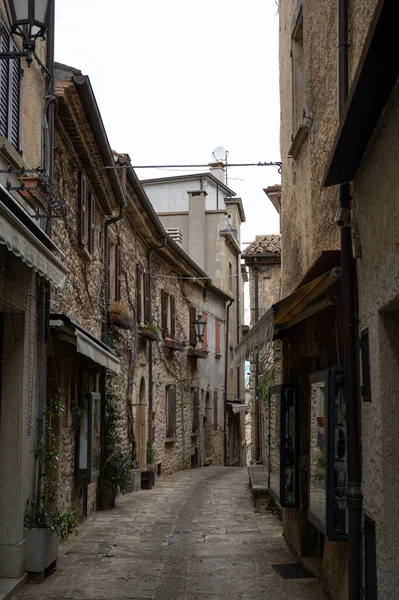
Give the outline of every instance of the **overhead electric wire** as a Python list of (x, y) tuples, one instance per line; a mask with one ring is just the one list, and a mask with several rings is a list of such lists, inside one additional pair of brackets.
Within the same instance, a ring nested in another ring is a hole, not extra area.
[[(102, 166), (98, 166), (86, 167), (87, 170), (93, 170), (122, 169), (126, 169), (130, 168), (137, 169), (184, 169), (209, 168), (210, 164), (191, 164), (174, 165), (170, 164), (164, 165), (138, 165), (134, 166), (128, 165)], [(277, 167), (280, 173), (281, 169), (281, 162), (273, 161), (274, 162), (242, 163), (219, 163), (227, 168), (234, 167), (265, 167), (270, 166)]]

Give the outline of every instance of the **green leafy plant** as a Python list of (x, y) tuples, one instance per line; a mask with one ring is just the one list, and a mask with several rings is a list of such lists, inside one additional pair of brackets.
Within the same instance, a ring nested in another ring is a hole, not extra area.
[(128, 308), (123, 302), (119, 301), (113, 301), (110, 305), (108, 309), (109, 312), (113, 312), (128, 316), (130, 315)]
[(121, 494), (128, 486), (133, 466), (133, 458), (131, 452), (124, 445), (121, 433), (124, 423), (124, 419), (119, 406), (117, 390), (115, 388), (115, 375), (109, 375), (107, 381), (107, 388), (105, 398), (105, 421), (104, 426), (106, 455), (105, 460), (105, 479), (108, 484), (116, 495)]
[(315, 465), (316, 467), (321, 469), (325, 469), (327, 465), (327, 461), (326, 452), (322, 452), (316, 457), (315, 461)]
[(86, 411), (86, 408), (84, 400), (84, 396), (82, 395), (78, 402), (73, 405), (71, 409), (72, 425), (72, 429), (75, 431), (79, 430), (84, 416)]
[(156, 450), (155, 450), (154, 446), (151, 445), (149, 440), (147, 440), (146, 456), (146, 460), (147, 464), (151, 464), (156, 462), (157, 456)]
[(42, 419), (37, 422), (41, 439), (35, 451), (35, 457), (40, 461), (42, 468), (40, 491), (34, 497), (28, 500), (24, 516), (24, 524), (26, 528), (47, 528), (54, 532), (62, 541), (71, 533), (79, 534), (75, 528), (79, 518), (75, 512), (69, 512), (63, 513), (58, 510), (56, 504), (58, 485), (56, 478), (56, 464), (59, 460), (59, 455), (56, 443), (57, 439), (53, 428), (54, 422), (61, 417), (64, 412), (64, 407), (61, 399), (58, 395), (49, 400)]

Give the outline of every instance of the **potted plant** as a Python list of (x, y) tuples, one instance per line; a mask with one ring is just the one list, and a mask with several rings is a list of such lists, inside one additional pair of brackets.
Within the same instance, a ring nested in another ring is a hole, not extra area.
[(146, 455), (147, 471), (152, 471), (155, 475), (157, 468), (157, 462), (156, 464), (157, 454), (155, 448), (150, 442), (148, 439), (147, 441)]
[(139, 462), (135, 459), (132, 460), (132, 465), (129, 472), (129, 480), (125, 486), (122, 491), (123, 494), (140, 491), (141, 487), (141, 470)]
[(147, 339), (155, 341), (158, 341), (158, 326), (155, 324), (151, 325), (153, 326), (148, 326), (140, 322), (139, 327), (139, 332), (141, 336)]
[(109, 321), (112, 326), (124, 329), (129, 329), (131, 326), (131, 321), (130, 314), (127, 307), (123, 302), (119, 301), (115, 301), (110, 304), (108, 311), (108, 317)]
[(78, 535), (76, 528), (78, 518), (75, 512), (62, 513), (58, 510), (45, 505), (43, 495), (37, 503), (35, 499), (30, 499), (24, 515), (24, 531), (26, 543), (26, 569), (28, 573), (42, 573), (57, 560), (59, 540), (65, 540), (72, 532)]
[(41, 573), (43, 578), (45, 569), (55, 562), (58, 556), (58, 539), (65, 540), (71, 532), (78, 533), (75, 527), (79, 516), (74, 512), (61, 513), (56, 506), (58, 485), (56, 478), (56, 463), (60, 460), (55, 443), (56, 439), (53, 432), (54, 422), (64, 413), (64, 405), (58, 396), (50, 399), (42, 419), (38, 420), (41, 441), (34, 453), (41, 466), (41, 487), (34, 497), (28, 500), (24, 516), (24, 530), (26, 542), (26, 570), (31, 573)]

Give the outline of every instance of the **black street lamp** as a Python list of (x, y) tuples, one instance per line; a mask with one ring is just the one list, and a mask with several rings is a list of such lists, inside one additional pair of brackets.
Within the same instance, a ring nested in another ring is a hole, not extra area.
[(43, 38), (48, 28), (50, 0), (9, 0), (11, 16), (11, 32), (22, 37), (23, 48), (24, 52), (16, 52), (0, 53), (0, 58), (7, 59), (22, 57), (26, 57), (29, 67), (33, 59), (37, 38), (41, 37)]
[(199, 314), (197, 318), (197, 320), (193, 321), (193, 323), (198, 343), (203, 341), (203, 337), (205, 330), (206, 325), (206, 321), (203, 320), (201, 314)]

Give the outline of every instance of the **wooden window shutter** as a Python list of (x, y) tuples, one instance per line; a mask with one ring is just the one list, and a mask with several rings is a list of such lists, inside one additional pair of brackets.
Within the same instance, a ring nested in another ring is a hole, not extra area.
[(175, 299), (173, 295), (170, 296), (170, 301), (171, 321), (171, 330), (170, 334), (172, 339), (175, 339), (176, 331), (176, 326), (175, 305)]
[(89, 191), (88, 198), (88, 207), (90, 219), (89, 228), (88, 252), (92, 255), (94, 254), (95, 238), (95, 207), (94, 196), (91, 191)]
[(119, 239), (115, 248), (115, 300), (118, 301), (121, 299), (121, 295), (122, 273), (122, 260), (121, 245)]
[[(9, 61), (10, 65), (10, 92), (9, 99), (10, 97), (9, 114), (9, 134), (8, 138), (12, 145), (19, 151), (20, 149), (20, 97), (21, 77), (22, 71), (20, 59), (13, 59)], [(11, 51), (17, 51), (16, 47), (12, 42), (11, 47)]]
[(219, 319), (215, 319), (215, 353), (217, 354), (221, 354), (221, 342), (220, 337), (221, 323)]
[(136, 308), (137, 316), (137, 321), (140, 323), (142, 320), (142, 313), (141, 309), (142, 305), (142, 272), (141, 268), (139, 264), (137, 264), (136, 275), (137, 298), (137, 304)]
[(143, 280), (144, 286), (144, 323), (149, 326), (152, 325), (150, 322), (150, 278), (148, 273), (145, 273), (144, 276)]
[(110, 297), (111, 267), (111, 246), (109, 236), (107, 241), (106, 258), (106, 263), (105, 267), (106, 271), (106, 303), (108, 307), (110, 301)]
[(216, 391), (214, 391), (214, 431), (218, 431), (218, 392)]
[[(0, 135), (5, 136), (15, 148), (20, 152), (20, 95), (22, 71), (21, 60), (18, 58), (14, 59), (0, 60)], [(0, 52), (14, 52), (18, 50), (11, 37), (4, 23), (1, 23), (0, 28), (1, 37), (0, 44)]]
[(190, 307), (189, 312), (189, 319), (190, 333), (189, 337), (190, 343), (191, 346), (195, 347), (197, 343), (197, 341), (194, 324), (193, 324), (196, 319), (196, 311), (195, 307)]
[(202, 312), (202, 318), (206, 323), (204, 330), (202, 346), (203, 351), (208, 349), (208, 337), (207, 339), (208, 331), (207, 314), (206, 312)]
[(161, 322), (163, 334), (164, 337), (168, 336), (167, 335), (167, 295), (165, 291), (161, 289)]
[[(0, 84), (1, 82), (0, 91), (0, 134), (8, 139), (9, 108), (9, 83), (10, 79), (9, 74), (11, 60), (0, 60)], [(10, 49), (10, 35), (2, 22), (1, 27), (1, 52), (8, 52)]]
[(84, 246), (85, 242), (85, 237), (84, 233), (85, 229), (86, 198), (86, 180), (85, 175), (81, 172), (79, 172), (78, 179), (78, 209), (77, 220), (78, 232), (77, 230), (78, 237), (78, 241), (80, 245)]
[(172, 419), (171, 423), (172, 435), (175, 435), (176, 419), (176, 387), (174, 384), (172, 387), (171, 385), (172, 397)]
[(192, 400), (193, 404), (192, 408), (193, 412), (192, 417), (192, 432), (196, 434), (199, 430), (199, 388), (193, 388), (192, 393)]

